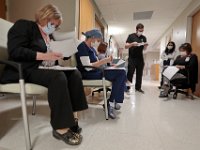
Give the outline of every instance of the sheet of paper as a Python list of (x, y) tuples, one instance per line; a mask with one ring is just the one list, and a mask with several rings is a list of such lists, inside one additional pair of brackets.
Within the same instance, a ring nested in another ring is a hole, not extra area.
[(78, 68), (74, 67), (64, 67), (57, 65), (56, 66), (48, 67), (43, 66), (39, 66), (39, 69), (44, 69), (57, 70), (64, 70), (62, 71), (67, 70), (75, 70)]
[(169, 79), (170, 81), (171, 79), (179, 70), (176, 66), (175, 66), (169, 66), (164, 70), (163, 75)]
[(69, 57), (76, 53), (77, 51), (78, 42), (75, 38), (71, 38), (69, 39), (68, 39), (60, 41), (51, 41), (50, 44), (50, 49), (54, 52), (58, 52), (63, 54), (63, 57)]
[(138, 43), (138, 47), (139, 46), (147, 45), (148, 43), (141, 42), (143, 43)]
[(125, 67), (114, 67), (110, 66), (112, 67), (106, 67), (105, 70), (125, 70)]
[(119, 61), (114, 65), (118, 66), (122, 66), (125, 65), (125, 61), (121, 59), (119, 59)]

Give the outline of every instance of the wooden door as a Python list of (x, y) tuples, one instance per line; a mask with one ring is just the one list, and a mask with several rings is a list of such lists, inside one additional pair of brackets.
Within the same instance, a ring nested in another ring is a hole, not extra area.
[(0, 18), (6, 19), (6, 4), (5, 0), (0, 0)]
[(198, 57), (198, 68), (199, 66), (198, 71), (198, 83), (197, 87), (196, 92), (195, 94), (200, 97), (200, 11), (199, 11), (193, 16), (192, 31), (192, 43), (193, 51)]
[(81, 36), (81, 33), (89, 30), (93, 29), (95, 24), (95, 13), (93, 7), (93, 6), (90, 0), (80, 0), (80, 9), (79, 13), (80, 11), (79, 18), (80, 16), (79, 21), (79, 40)]

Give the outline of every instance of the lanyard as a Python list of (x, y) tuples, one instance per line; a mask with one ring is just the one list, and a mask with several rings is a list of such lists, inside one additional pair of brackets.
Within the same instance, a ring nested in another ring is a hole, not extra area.
[[(49, 35), (45, 34), (42, 30), (40, 25), (38, 25), (40, 30), (40, 32), (46, 45), (47, 49), (47, 53), (49, 52), (53, 52), (52, 51), (50, 47), (50, 40)], [(44, 62), (43, 60), (41, 65), (46, 67), (50, 67), (55, 65), (55, 61), (49, 60), (44, 60)]]

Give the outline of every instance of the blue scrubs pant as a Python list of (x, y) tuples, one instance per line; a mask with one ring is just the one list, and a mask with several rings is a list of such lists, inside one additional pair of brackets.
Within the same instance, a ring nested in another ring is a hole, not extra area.
[[(123, 103), (124, 98), (124, 94), (125, 84), (127, 77), (126, 79), (126, 74), (125, 70), (121, 70), (118, 69), (114, 70), (105, 70), (105, 79), (112, 82), (112, 88), (111, 95), (109, 99), (110, 102), (116, 101), (114, 102), (118, 103)], [(83, 79), (89, 79), (93, 80), (98, 79), (102, 79), (102, 75), (100, 71), (91, 71), (87, 72), (84, 72), (82, 73)]]

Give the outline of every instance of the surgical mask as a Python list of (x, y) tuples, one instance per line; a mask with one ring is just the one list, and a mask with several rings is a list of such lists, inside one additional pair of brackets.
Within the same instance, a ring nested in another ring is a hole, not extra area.
[(170, 50), (173, 49), (173, 46), (168, 46), (166, 47)]
[(100, 44), (100, 42), (96, 41), (92, 43), (91, 46), (95, 48), (99, 48), (98, 47)]
[(139, 32), (138, 30), (137, 35), (140, 36), (144, 33), (143, 32)]
[(180, 54), (182, 56), (186, 56), (187, 55), (186, 51), (181, 51)]
[(52, 34), (56, 29), (54, 24), (53, 26), (50, 21), (49, 23), (48, 21), (48, 24), (46, 26), (42, 27), (43, 32), (47, 34), (48, 35)]

